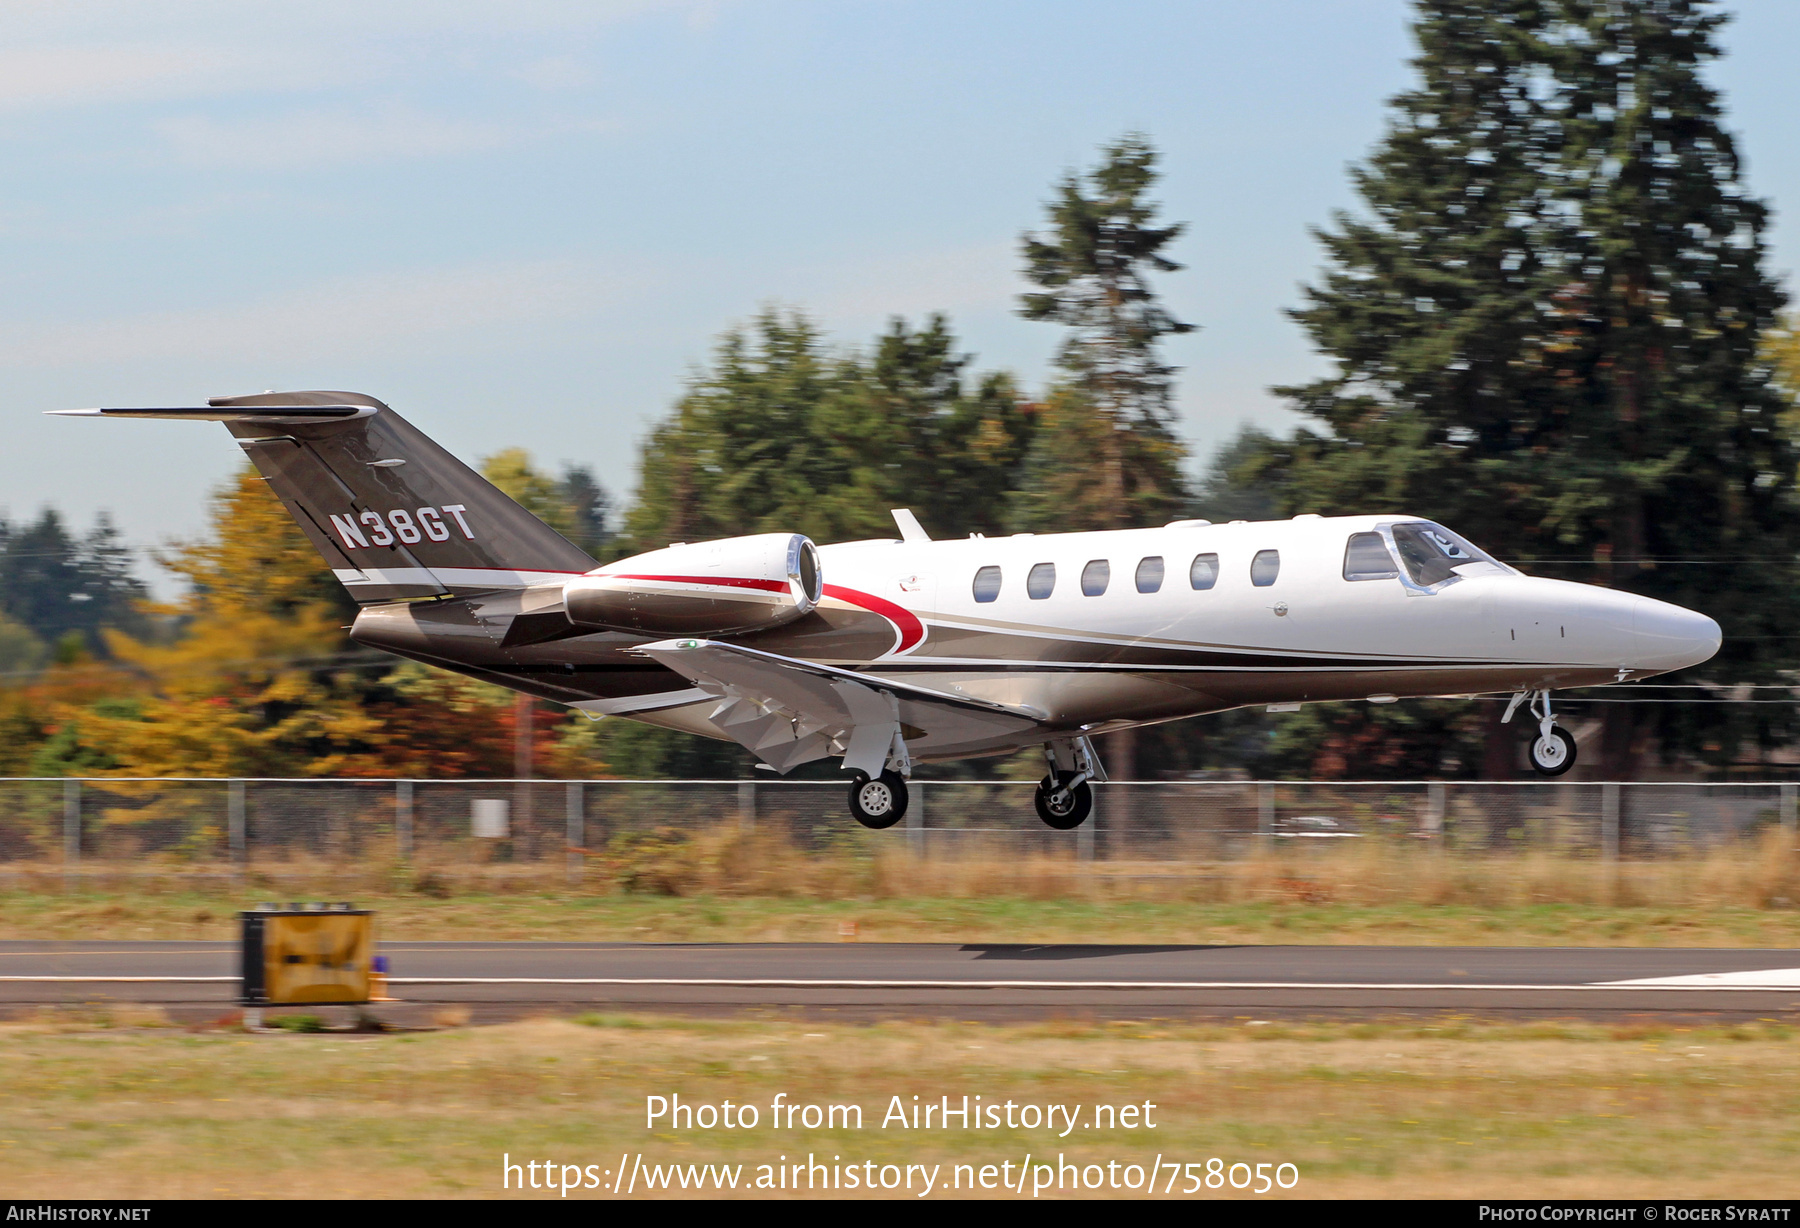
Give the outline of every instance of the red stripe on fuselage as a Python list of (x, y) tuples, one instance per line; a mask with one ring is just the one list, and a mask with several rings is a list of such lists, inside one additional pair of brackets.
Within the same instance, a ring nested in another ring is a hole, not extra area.
[(878, 597), (840, 586), (825, 584), (823, 588), (824, 595), (859, 606), (879, 615), (895, 625), (900, 637), (895, 653), (904, 652), (923, 640), (925, 632), (924, 624), (911, 611), (899, 605)]
[(774, 592), (787, 592), (789, 587), (788, 582), (774, 580), (707, 576), (651, 575), (608, 573), (604, 578), (697, 584), (704, 585), (755, 589)]

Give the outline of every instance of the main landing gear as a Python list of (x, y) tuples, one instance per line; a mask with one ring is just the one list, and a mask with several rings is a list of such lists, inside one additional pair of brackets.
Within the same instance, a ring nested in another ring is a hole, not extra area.
[(1091, 815), (1093, 795), (1090, 785), (1075, 772), (1053, 772), (1038, 784), (1034, 794), (1034, 801), (1037, 814), (1046, 825), (1057, 830), (1071, 830), (1080, 826)]
[(1106, 779), (1088, 739), (1084, 737), (1067, 742), (1047, 743), (1043, 749), (1050, 771), (1035, 789), (1034, 808), (1042, 822), (1054, 830), (1073, 830), (1089, 819), (1093, 805), (1093, 792), (1088, 781)]
[[(1050, 771), (1035, 789), (1034, 802), (1039, 819), (1054, 830), (1071, 830), (1080, 827), (1091, 815), (1094, 799), (1090, 781), (1107, 779), (1086, 736), (1045, 744), (1044, 751)], [(897, 825), (906, 815), (909, 800), (906, 775), (911, 765), (904, 756), (904, 745), (896, 738), (896, 749), (888, 767), (875, 777), (858, 770), (849, 791), (849, 809), (858, 823), (867, 828), (881, 830)]]
[(1570, 770), (1576, 762), (1577, 751), (1574, 739), (1565, 729), (1554, 724), (1549, 690), (1521, 692), (1514, 695), (1502, 719), (1502, 723), (1509, 723), (1516, 711), (1529, 695), (1533, 714), (1538, 717), (1538, 735), (1531, 743), (1528, 754), (1533, 768), (1541, 775), (1552, 777), (1559, 776)]
[(878, 830), (888, 828), (899, 822), (905, 815), (909, 801), (906, 780), (899, 772), (887, 768), (875, 779), (858, 772), (850, 790), (849, 803), (853, 817), (864, 827)]

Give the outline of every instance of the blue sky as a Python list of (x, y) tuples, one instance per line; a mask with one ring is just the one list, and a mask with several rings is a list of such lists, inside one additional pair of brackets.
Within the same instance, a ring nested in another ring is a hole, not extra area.
[[(1404, 0), (1206, 0), (1131, 4), (898, 0), (479, 0), (289, 5), (163, 0), (156, 4), (7, 1), (0, 11), (0, 502), (16, 517), (53, 502), (83, 524), (107, 507), (139, 545), (201, 530), (206, 492), (238, 464), (238, 451), (217, 426), (42, 419), (39, 410), (105, 404), (173, 404), (267, 388), (345, 388), (380, 396), (466, 458), (521, 444), (545, 463), (588, 462), (620, 500), (629, 495), (637, 443), (723, 329), (772, 302), (805, 308), (842, 344), (865, 342), (890, 315), (944, 310), (981, 367), (1010, 367), (1040, 385), (1058, 332), (1014, 318), (1020, 231), (1037, 224), (1051, 182), (1124, 130), (1143, 130), (1163, 150), (1165, 215), (1190, 225), (1175, 254), (1190, 267), (1161, 282), (1171, 307), (1203, 331), (1174, 341), (1183, 429), (1199, 460), (1246, 421), (1279, 429), (1293, 420), (1265, 390), (1322, 369), (1284, 311), (1319, 263), (1308, 229), (1352, 202), (1344, 169), (1380, 136), (1385, 98), (1408, 83)], [(1800, 262), (1800, 235), (1785, 210), (1800, 205), (1800, 96), (1792, 69), (1800, 7), (1789, 0), (1740, 0), (1717, 70), (1755, 191), (1777, 207), (1773, 266), (1784, 276)]]

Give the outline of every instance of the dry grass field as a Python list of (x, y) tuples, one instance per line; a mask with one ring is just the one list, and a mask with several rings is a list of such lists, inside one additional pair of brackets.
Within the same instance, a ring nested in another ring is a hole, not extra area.
[[(0, 1027), (0, 1185), (12, 1198), (501, 1196), (501, 1156), (616, 1169), (622, 1153), (650, 1164), (743, 1164), (744, 1182), (779, 1157), (940, 1166), (938, 1197), (958, 1164), (1087, 1163), (1166, 1161), (1294, 1163), (1299, 1197), (1792, 1197), (1800, 1187), (1800, 1043), (1789, 1028), (1766, 1022), (1726, 1030), (1620, 1029), (1595, 1025), (1357, 1024), (1195, 1026), (1160, 1022), (1007, 1026), (922, 1022), (859, 1027), (754, 1020), (696, 1021), (593, 1017), (392, 1036), (187, 1034), (158, 1024), (153, 1011), (53, 1015)], [(878, 1126), (887, 1104), (968, 1095), (993, 1103), (1076, 1104), (1082, 1129), (908, 1130)], [(674, 1093), (689, 1102), (763, 1105), (755, 1130), (645, 1128), (646, 1097)], [(770, 1129), (767, 1106), (780, 1092), (791, 1102), (861, 1104), (864, 1128)], [(1155, 1129), (1087, 1129), (1088, 1105), (1153, 1103)], [(1248, 1196), (1203, 1187), (1199, 1197)]]
[(840, 941), (852, 926), (857, 940), (874, 942), (1231, 943), (1537, 946), (1800, 947), (1800, 912), (1739, 906), (1457, 905), (1304, 903), (1186, 904), (1181, 902), (930, 898), (871, 901), (820, 901), (701, 896), (681, 898), (568, 894), (554, 891), (476, 892), (443, 900), (379, 891), (292, 893), (216, 890), (113, 890), (74, 893), (0, 892), (0, 939), (236, 939), (236, 911), (264, 899), (348, 899), (376, 910), (380, 937), (392, 940), (733, 941)]
[(643, 841), (566, 866), (557, 863), (392, 865), (297, 862), (256, 865), (241, 879), (211, 868), (168, 863), (87, 866), (72, 879), (56, 868), (9, 864), (0, 875), (0, 938), (221, 939), (232, 937), (235, 912), (260, 900), (349, 899), (378, 911), (382, 935), (396, 939), (536, 939), (642, 941), (836, 941), (849, 926), (866, 941), (1237, 942), (1519, 945), (1800, 946), (1800, 858), (1773, 832), (1759, 845), (1727, 848), (1685, 859), (1616, 863), (1541, 854), (1453, 856), (1401, 842), (1330, 842), (1237, 861), (1082, 862), (1044, 857), (930, 859), (845, 846), (803, 851), (769, 834), (744, 835), (728, 828), (688, 838)]

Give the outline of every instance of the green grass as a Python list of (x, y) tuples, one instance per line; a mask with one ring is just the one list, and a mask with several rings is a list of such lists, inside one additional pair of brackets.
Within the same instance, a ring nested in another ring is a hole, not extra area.
[[(1800, 910), (1719, 904), (1686, 908), (1565, 903), (1509, 904), (1194, 902), (1148, 899), (1034, 899), (1009, 896), (978, 898), (790, 899), (709, 895), (670, 897), (535, 890), (432, 898), (411, 892), (361, 891), (349, 897), (375, 911), (382, 938), (419, 940), (754, 941), (840, 941), (851, 925), (857, 941), (984, 942), (1199, 943), (1800, 947)], [(236, 932), (236, 911), (277, 895), (251, 887), (242, 891), (188, 890), (0, 891), (0, 939), (232, 939)]]
[[(1296, 1164), (1301, 1197), (1793, 1197), (1800, 1135), (1800, 1041), (1779, 1023), (1696, 1029), (1557, 1024), (1412, 1023), (1187, 1025), (1156, 1021), (993, 1026), (948, 1022), (857, 1027), (811, 1022), (589, 1017), (400, 1036), (180, 1034), (139, 1013), (52, 1013), (35, 1022), (0, 1026), (0, 1183), (15, 1198), (500, 1196), (501, 1154), (611, 1169), (623, 1151), (656, 1163), (772, 1164), (781, 1155), (951, 1167), (1060, 1156), (1079, 1164), (1234, 1161)], [(915, 1131), (879, 1125), (888, 1105), (971, 1095), (990, 1103), (1154, 1104), (1155, 1129)], [(646, 1097), (677, 1094), (690, 1103), (762, 1105), (757, 1129), (690, 1129), (646, 1123)], [(779, 1094), (796, 1103), (861, 1104), (863, 1127), (771, 1129), (767, 1107)]]

